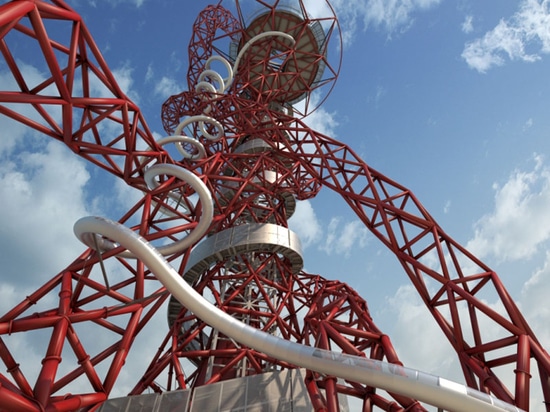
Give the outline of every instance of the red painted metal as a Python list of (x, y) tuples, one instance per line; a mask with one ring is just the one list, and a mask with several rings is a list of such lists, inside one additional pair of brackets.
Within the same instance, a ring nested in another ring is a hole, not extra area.
[[(149, 190), (143, 178), (145, 169), (155, 163), (176, 163), (199, 175), (213, 193), (216, 210), (211, 234), (246, 222), (287, 224), (291, 209), (286, 192), (298, 199), (312, 198), (324, 187), (341, 195), (365, 226), (393, 252), (429, 310), (456, 351), (468, 385), (528, 410), (532, 365), (537, 365), (544, 400), (550, 404), (550, 359), (495, 272), (448, 236), (409, 190), (369, 167), (350, 147), (310, 129), (300, 118), (312, 110), (311, 93), (321, 86), (330, 88), (339, 71), (326, 60), (325, 51), (293, 48), (279, 39), (267, 38), (254, 43), (254, 53), (244, 53), (233, 83), (223, 94), (194, 91), (209, 56), (225, 53), (216, 43), (233, 43), (239, 51), (254, 34), (274, 28), (281, 9), (257, 1), (268, 17), (247, 22), (237, 1), (237, 16), (220, 5), (207, 7), (197, 18), (189, 48), (190, 68), (188, 74), (189, 90), (166, 100), (161, 117), (169, 135), (184, 117), (207, 113), (223, 125), (225, 137), (217, 142), (201, 138), (206, 158), (194, 161), (173, 159), (154, 139), (139, 109), (120, 89), (79, 15), (62, 1), (18, 0), (0, 6), (0, 49), (17, 85), (17, 90), (0, 91), (0, 113), (65, 144), (79, 155), (146, 193), (119, 221), (139, 221), (134, 229), (152, 242), (179, 239), (195, 227), (202, 209), (187, 199), (192, 190), (176, 179), (165, 177), (158, 188)], [(0, 318), (0, 355), (9, 375), (0, 375), (0, 410), (43, 411), (93, 410), (111, 394), (135, 339), (170, 296), (141, 262), (117, 256), (119, 249), (100, 254), (88, 249), (71, 264)], [(389, 339), (375, 326), (365, 302), (350, 286), (301, 271), (296, 274), (284, 254), (257, 251), (239, 255), (240, 270), (228, 270), (225, 260), (210, 266), (193, 285), (227, 312), (263, 330), (301, 343), (402, 365)], [(183, 307), (131, 393), (189, 388), (269, 370), (294, 367), (218, 335)], [(308, 371), (306, 383), (315, 410), (337, 410), (339, 393), (360, 399), (363, 410), (425, 410), (416, 400)], [(10, 47), (9, 34), (15, 32), (38, 44), (51, 76), (40, 84), (30, 84)], [(9, 336), (38, 331), (50, 336), (34, 383), (20, 366), (26, 358), (10, 345)], [(286, 17), (298, 46), (302, 35), (311, 44), (313, 20), (291, 14)], [(61, 43), (48, 37), (46, 28), (52, 21), (67, 23), (71, 36)], [(186, 250), (168, 257), (183, 275), (191, 250)], [(496, 369), (507, 365), (515, 370), (514, 385), (508, 388)], [(499, 313), (479, 298), (486, 291), (496, 294), (503, 309)], [(271, 55), (256, 52), (262, 48), (275, 50), (277, 61), (295, 62), (275, 71)], [(111, 339), (103, 348), (85, 338), (89, 333), (110, 335)], [(497, 339), (484, 334), (479, 321), (489, 319), (498, 330)], [(102, 276), (101, 265), (106, 261), (118, 269), (116, 279)], [(285, 102), (304, 96), (303, 113), (294, 112)], [(237, 148), (255, 139), (262, 149), (243, 153)], [(329, 38), (336, 32), (336, 18), (322, 21)], [(108, 96), (95, 94), (91, 79), (102, 84)], [(69, 371), (60, 369), (60, 361), (68, 358), (76, 360)], [(72, 383), (79, 382), (81, 392), (66, 395)], [(181, 193), (184, 209), (172, 201), (174, 193)], [(328, 75), (316, 81), (320, 61)], [(34, 117), (19, 109), (23, 105), (34, 108)], [(278, 178), (267, 179), (266, 170)], [(111, 133), (101, 133), (108, 126)]]

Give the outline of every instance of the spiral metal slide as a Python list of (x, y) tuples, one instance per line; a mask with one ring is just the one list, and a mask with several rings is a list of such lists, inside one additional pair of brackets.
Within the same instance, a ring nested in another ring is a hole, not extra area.
[[(522, 411), (516, 407), (489, 395), (451, 381), (401, 366), (351, 355), (337, 353), (292, 342), (251, 327), (234, 318), (213, 305), (191, 287), (169, 263), (164, 257), (189, 247), (203, 237), (212, 222), (213, 206), (211, 193), (201, 180), (191, 172), (177, 165), (165, 164), (156, 164), (146, 170), (144, 178), (150, 190), (160, 185), (155, 178), (161, 174), (174, 176), (190, 185), (198, 195), (203, 210), (197, 226), (185, 237), (170, 244), (155, 248), (145, 239), (119, 223), (98, 217), (81, 218), (74, 226), (75, 235), (85, 244), (101, 252), (121, 246), (127, 249), (118, 254), (119, 257), (140, 259), (175, 298), (198, 317), (222, 333), (240, 343), (270, 356), (313, 371), (372, 386), (411, 397), (446, 410), (466, 412)], [(224, 93), (230, 85), (243, 54), (256, 40), (266, 37), (280, 37), (294, 44), (293, 36), (277, 31), (269, 31), (255, 36), (247, 42), (237, 57), (233, 67), (223, 58), (214, 55), (207, 61), (206, 69), (200, 76), (196, 89), (214, 93)], [(183, 135), (184, 127), (197, 122), (204, 138), (215, 141), (223, 137), (223, 126), (209, 115), (211, 109), (208, 105), (203, 114), (189, 117), (179, 124), (174, 135), (161, 140), (159, 144), (174, 143), (183, 156), (188, 159), (196, 160), (205, 157), (205, 149), (198, 139)], [(227, 79), (209, 68), (213, 61), (219, 61), (226, 67), (228, 74)], [(205, 122), (218, 130), (216, 135), (210, 134), (205, 127)], [(208, 75), (217, 82), (217, 87), (203, 79)], [(188, 152), (183, 145), (193, 146), (195, 153)], [(177, 194), (169, 194), (172, 198), (177, 198)]]
[(142, 237), (119, 223), (98, 217), (84, 217), (75, 223), (74, 232), (82, 242), (92, 247), (98, 234), (102, 235), (116, 242), (142, 261), (177, 300), (209, 325), (242, 344), (276, 358), (313, 371), (380, 388), (392, 392), (410, 396), (427, 403), (448, 410), (460, 412), (471, 412), (522, 411), (515, 407), (489, 395), (448, 380), (396, 365), (355, 356), (318, 349), (282, 339), (244, 324), (212, 305), (189, 285), (157, 250)]

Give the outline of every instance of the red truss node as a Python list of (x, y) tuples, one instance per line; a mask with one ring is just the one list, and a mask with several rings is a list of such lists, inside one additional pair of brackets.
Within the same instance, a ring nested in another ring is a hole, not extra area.
[[(327, 45), (337, 32), (337, 18), (310, 18), (301, 0), (296, 10), (256, 1), (259, 13), (245, 17), (238, 0), (235, 14), (220, 5), (206, 7), (195, 23), (189, 48), (188, 90), (169, 98), (162, 107), (162, 122), (170, 138), (155, 141), (138, 107), (122, 92), (79, 15), (62, 1), (18, 0), (0, 5), (0, 52), (13, 77), (13, 89), (0, 91), (0, 113), (39, 133), (63, 142), (78, 155), (121, 178), (144, 195), (120, 220), (156, 246), (184, 279), (218, 308), (255, 329), (312, 347), (402, 365), (389, 339), (375, 326), (365, 302), (349, 285), (304, 272), (299, 238), (287, 227), (297, 201), (314, 197), (323, 187), (338, 192), (363, 223), (393, 253), (456, 352), (468, 386), (528, 411), (531, 385), (539, 385), (550, 412), (550, 359), (495, 272), (447, 235), (409, 190), (369, 167), (350, 147), (309, 128), (300, 118), (313, 110), (312, 92), (331, 89), (340, 69), (328, 60)], [(137, 376), (131, 395), (191, 390), (232, 379), (296, 369), (294, 365), (236, 342), (198, 318), (172, 296), (142, 262), (102, 237), (93, 237), (98, 243), (0, 317), (0, 357), (6, 369), (0, 376), (0, 411), (53, 411), (98, 410), (113, 391), (136, 340), (160, 310), (168, 319), (165, 336), (159, 337), (158, 350), (140, 356), (149, 365), (142, 376)], [(357, 400), (365, 411), (425, 410), (417, 399), (306, 369), (304, 383), (314, 411), (338, 411), (344, 394)], [(19, 64), (12, 44), (23, 39), (36, 49), (50, 76), (36, 85)], [(18, 338), (35, 337), (43, 343), (40, 365), (17, 349)], [(54, 23), (66, 25), (66, 39), (49, 38), (47, 26)], [(490, 307), (479, 297), (488, 290), (498, 297), (502, 312)], [(500, 372), (505, 365), (514, 371), (513, 386), (507, 386)], [(498, 338), (485, 335), (480, 320), (490, 320)], [(174, 143), (182, 156), (174, 159), (164, 148)], [(199, 183), (208, 189), (208, 196), (200, 193)], [(532, 368), (538, 369), (538, 379), (532, 379)], [(159, 171), (164, 163), (174, 167)]]

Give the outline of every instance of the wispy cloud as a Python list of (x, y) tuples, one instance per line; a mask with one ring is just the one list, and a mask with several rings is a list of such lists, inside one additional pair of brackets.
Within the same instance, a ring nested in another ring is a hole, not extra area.
[[(387, 299), (387, 304), (384, 310), (392, 314), (393, 324), (393, 330), (385, 331), (391, 336), (401, 361), (408, 367), (431, 373), (436, 373), (441, 376), (459, 381), (461, 377), (453, 373), (456, 369), (456, 357), (453, 350), (435, 321), (420, 298), (415, 288), (411, 285), (401, 285), (395, 294)], [(419, 329), (423, 333), (418, 333)]]
[(473, 31), (474, 30), (473, 23), (473, 16), (469, 15), (468, 14), (465, 18), (464, 22), (462, 24), (461, 28), (464, 33), (469, 33)]
[(531, 257), (538, 249), (541, 243), (550, 239), (550, 216), (547, 212), (550, 207), (550, 170), (543, 162), (541, 156), (535, 156), (535, 165), (532, 171), (515, 170), (505, 184), (501, 185), (494, 184), (495, 196), (495, 207), (494, 211), (482, 217), (475, 225), (475, 236), (466, 246), (480, 258), (490, 255), (501, 261), (508, 261), (527, 258)]
[(157, 95), (166, 97), (180, 93), (184, 90), (183, 86), (180, 82), (173, 78), (164, 76), (156, 83), (154, 91), (156, 95)]
[(12, 157), (11, 161), (0, 159), (2, 166), (0, 170), (0, 197), (10, 202), (0, 202), (0, 214), (2, 218), (2, 229), (0, 233), (0, 242), (4, 255), (12, 257), (2, 266), (3, 281), (12, 284), (22, 282), (26, 285), (36, 285), (55, 274), (84, 249), (72, 233), (72, 226), (77, 219), (88, 214), (87, 198), (85, 189), (90, 176), (85, 167), (84, 162), (76, 157), (59, 143), (52, 140), (45, 145), (35, 142), (31, 146), (35, 151), (23, 151)]
[[(550, 53), (550, 12), (550, 0), (523, 0), (520, 4), (519, 10), (509, 19), (503, 19), (490, 31), (482, 37), (467, 43), (463, 51), (462, 56), (470, 67), (480, 72), (485, 72), (493, 67), (505, 64), (506, 59), (533, 62), (541, 58), (540, 54)], [(535, 49), (529, 53), (527, 49)]]
[[(107, 2), (111, 4), (113, 6), (117, 6), (120, 4), (128, 4), (132, 5), (136, 7), (140, 7), (147, 1), (145, 0), (107, 0)], [(90, 0), (90, 4), (94, 5), (95, 6), (96, 1), (94, 0)]]
[(351, 254), (352, 250), (365, 247), (368, 241), (369, 233), (365, 226), (358, 220), (343, 222), (341, 217), (333, 217), (330, 222), (327, 228), (327, 232), (324, 237), (324, 241), (319, 248), (329, 255), (333, 254), (342, 255), (348, 258)]
[(550, 318), (550, 307), (547, 303), (550, 292), (550, 252), (547, 252), (545, 260), (541, 267), (537, 269), (530, 279), (526, 282), (521, 292), (521, 310), (533, 328), (537, 333), (539, 339), (546, 344), (550, 343), (550, 330), (548, 327), (548, 321)]
[(377, 85), (375, 89), (367, 98), (368, 102), (373, 104), (375, 108), (379, 108), (381, 104), (381, 103), (387, 95), (388, 91), (386, 87), (382, 85)]
[(523, 127), (523, 131), (525, 131), (529, 129), (533, 126), (534, 122), (532, 118), (529, 118), (525, 123)]
[(310, 201), (306, 200), (297, 203), (296, 211), (289, 221), (289, 227), (299, 235), (303, 247), (306, 248), (310, 245), (319, 241), (322, 234), (322, 230), (314, 209), (313, 208)]
[(445, 203), (443, 210), (444, 213), (447, 214), (449, 213), (451, 209), (452, 203), (450, 200), (447, 200)]
[(344, 41), (348, 43), (351, 42), (357, 30), (364, 30), (371, 27), (385, 31), (390, 37), (393, 33), (406, 31), (413, 23), (415, 14), (418, 12), (427, 10), (439, 4), (442, 0), (370, 0), (366, 1), (362, 0), (336, 0), (332, 2), (344, 29)]
[[(28, 131), (28, 127), (21, 123), (17, 123), (13, 121), (5, 115), (0, 115), (0, 130), (2, 130), (2, 137), (0, 140), (0, 156), (9, 154), (16, 147), (21, 145), (21, 140)], [(18, 65), (29, 89), (44, 82), (46, 78), (39, 68), (19, 61)], [(31, 105), (21, 104), (6, 104), (7, 107), (21, 115), (40, 123), (42, 118)], [(20, 88), (11, 71), (0, 71), (0, 90), (19, 92)], [(54, 119), (60, 113), (57, 107), (46, 106), (45, 109)], [(45, 93), (55, 96), (59, 95), (55, 86), (50, 86), (45, 89)]]
[(358, 220), (344, 221), (342, 217), (338, 216), (332, 218), (326, 227), (322, 226), (310, 201), (302, 201), (297, 203), (297, 208), (295, 213), (289, 221), (289, 227), (298, 234), (304, 248), (306, 248), (312, 245), (317, 245), (319, 249), (328, 255), (338, 255), (349, 257), (354, 250), (363, 248), (367, 245), (369, 238), (369, 233), (365, 226)]
[(154, 78), (155, 73), (154, 70), (153, 65), (151, 62), (147, 67), (147, 69), (145, 77), (145, 82), (149, 82), (153, 80)]
[(113, 74), (118, 84), (124, 93), (132, 100), (137, 103), (139, 102), (139, 95), (137, 91), (133, 88), (134, 84), (133, 73), (133, 69), (128, 62), (122, 66), (112, 70)]

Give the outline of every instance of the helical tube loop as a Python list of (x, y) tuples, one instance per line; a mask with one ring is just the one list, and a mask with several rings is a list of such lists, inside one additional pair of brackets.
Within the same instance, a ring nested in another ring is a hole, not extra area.
[[(217, 141), (224, 137), (224, 130), (222, 124), (214, 118), (208, 115), (212, 109), (211, 105), (207, 105), (202, 114), (188, 117), (178, 124), (173, 135), (159, 140), (159, 144), (171, 143), (175, 143), (177, 149), (184, 158), (190, 160), (199, 160), (206, 157), (206, 151), (203, 144), (196, 138), (187, 136), (183, 134), (183, 130), (189, 125), (198, 121), (198, 126), (202, 136), (211, 141)], [(201, 93), (201, 99), (206, 100), (211, 100), (206, 93), (219, 94), (223, 94), (233, 79), (233, 70), (229, 62), (221, 56), (212, 56), (205, 63), (206, 68), (199, 76), (199, 81), (195, 87), (195, 92)], [(210, 68), (213, 61), (220, 61), (226, 68), (228, 72), (228, 77), (224, 78), (217, 72)], [(218, 132), (214, 134), (210, 133), (204, 125), (211, 124)], [(188, 144), (195, 147), (196, 153), (192, 153), (185, 149), (184, 144)], [(212, 83), (205, 80), (207, 77), (218, 83), (218, 87), (215, 87)]]
[[(211, 100), (208, 94), (223, 94), (230, 86), (233, 82), (236, 71), (244, 54), (254, 42), (266, 37), (281, 37), (290, 42), (291, 46), (295, 44), (295, 39), (287, 33), (276, 31), (268, 31), (259, 34), (250, 39), (242, 48), (236, 58), (233, 66), (224, 58), (218, 55), (215, 55), (208, 58), (205, 64), (205, 68), (199, 76), (198, 81), (195, 87), (195, 92), (200, 93), (203, 101)], [(206, 157), (206, 151), (203, 144), (196, 138), (187, 136), (183, 134), (183, 130), (189, 125), (198, 121), (198, 126), (202, 136), (211, 141), (217, 141), (224, 137), (224, 129), (220, 122), (214, 118), (207, 115), (212, 111), (212, 107), (209, 103), (203, 111), (203, 114), (199, 115), (191, 116), (183, 120), (176, 128), (173, 135), (163, 138), (157, 142), (161, 145), (168, 143), (175, 143), (177, 149), (184, 158), (188, 160), (199, 160)], [(227, 71), (228, 76), (224, 78), (220, 73), (212, 69), (212, 63), (216, 61), (221, 62)], [(208, 131), (205, 124), (212, 125), (218, 131), (215, 135)], [(197, 152), (192, 153), (185, 149), (184, 144), (192, 145)], [(212, 83), (213, 82), (217, 83), (217, 87)]]
[[(196, 115), (188, 117), (184, 120), (176, 127), (174, 136), (170, 136), (167, 138), (174, 138), (176, 143), (176, 147), (183, 157), (189, 160), (199, 160), (206, 157), (206, 151), (203, 144), (195, 138), (186, 136), (182, 134), (185, 127), (198, 121), (200, 133), (207, 139), (211, 141), (219, 141), (224, 135), (224, 129), (220, 122), (212, 117), (205, 115)], [(191, 153), (185, 149), (182, 143), (188, 143), (195, 147), (197, 153)], [(205, 124), (212, 124), (218, 132), (216, 134), (212, 134), (206, 129)]]
[[(201, 180), (191, 172), (179, 166), (166, 164), (156, 164), (145, 170), (144, 178), (149, 189), (154, 189), (160, 185), (154, 178), (161, 174), (170, 174), (188, 183), (198, 195), (203, 209), (201, 218), (197, 226), (185, 237), (168, 245), (162, 246), (157, 249), (163, 256), (167, 256), (182, 251), (195, 243), (206, 233), (213, 219), (213, 202), (211, 193)], [(187, 117), (177, 127), (174, 135), (164, 137), (156, 142), (161, 146), (173, 142), (183, 157), (189, 160), (198, 160), (206, 157), (206, 151), (203, 144), (196, 138), (184, 135), (183, 131), (188, 125), (197, 122), (202, 136), (211, 141), (217, 141), (224, 137), (223, 125), (212, 117), (203, 114)], [(231, 82), (233, 77), (233, 69), (227, 60), (219, 56), (211, 56), (206, 63), (206, 68), (199, 77), (200, 82), (197, 84), (196, 91), (205, 91), (213, 93), (223, 93)], [(88, 239), (87, 245), (99, 251), (110, 250), (118, 246), (107, 239), (97, 238)], [(222, 61), (228, 72), (228, 78), (224, 79), (221, 75), (210, 68), (213, 61)], [(136, 258), (131, 252), (126, 250), (116, 256), (127, 258)], [(211, 83), (204, 81), (207, 76), (220, 84), (217, 89)], [(179, 202), (181, 196), (174, 193), (168, 193), (170, 198)], [(206, 124), (212, 125), (217, 132), (213, 134), (207, 130)], [(196, 152), (192, 153), (185, 149), (184, 144), (193, 146)], [(209, 104), (203, 113), (210, 112), (211, 108)]]
[[(164, 256), (168, 256), (187, 249), (200, 239), (208, 230), (213, 219), (214, 204), (211, 193), (204, 183), (193, 173), (179, 166), (170, 164), (156, 164), (147, 169), (144, 176), (147, 185), (150, 189), (154, 189), (160, 185), (155, 178), (159, 175), (163, 174), (172, 175), (185, 182), (191, 186), (199, 196), (202, 209), (202, 215), (196, 227), (185, 237), (170, 244), (164, 245), (156, 248), (157, 252)], [(118, 247), (119, 245), (105, 238), (96, 236), (83, 239), (84, 243), (98, 252), (104, 252)], [(131, 251), (125, 250), (116, 255), (120, 257), (133, 259), (137, 258)]]

